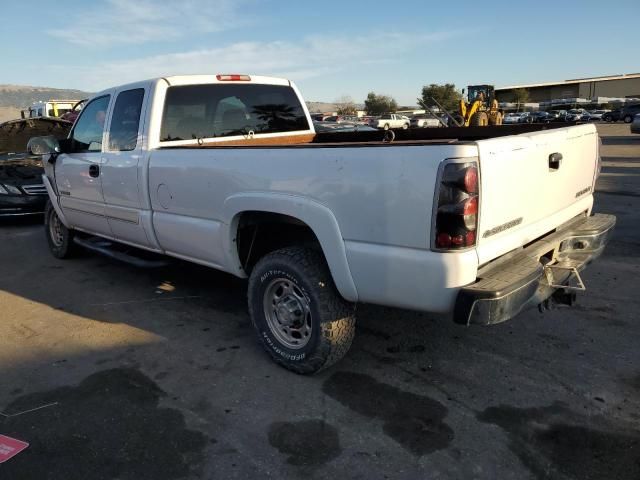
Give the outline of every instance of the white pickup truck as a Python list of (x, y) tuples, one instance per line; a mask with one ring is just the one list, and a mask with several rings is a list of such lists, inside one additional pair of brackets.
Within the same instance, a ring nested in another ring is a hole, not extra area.
[(592, 214), (594, 184), (599, 170), (598, 135), (593, 124), (551, 129), (541, 125), (424, 129), (394, 132), (317, 133), (296, 85), (285, 79), (239, 75), (165, 77), (104, 90), (87, 103), (66, 140), (38, 136), (29, 142), (30, 153), (42, 155), (47, 167), (43, 179), (50, 198), (44, 228), (51, 251), (58, 258), (68, 257), (78, 243), (89, 247), (91, 235), (205, 265), (248, 279), (248, 309), (259, 340), (275, 362), (298, 373), (312, 373), (332, 365), (347, 352), (355, 331), (355, 303), (362, 302), (433, 312), (452, 312), (455, 321), (462, 324), (492, 324), (508, 320), (526, 308), (551, 300), (569, 304), (580, 285), (579, 271), (602, 252), (615, 223), (615, 216)]
[(392, 129), (408, 129), (410, 125), (410, 119), (405, 116), (397, 114), (384, 114), (376, 118), (372, 118), (369, 123), (370, 127), (387, 130)]

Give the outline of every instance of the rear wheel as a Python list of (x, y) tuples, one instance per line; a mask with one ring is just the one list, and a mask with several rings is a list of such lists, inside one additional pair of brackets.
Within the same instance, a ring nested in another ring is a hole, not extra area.
[(633, 119), (634, 118), (630, 115), (625, 115), (623, 121), (624, 119), (624, 123), (631, 123)]
[(405, 123), (404, 125), (403, 123), (402, 129), (405, 130), (409, 128), (409, 124)]
[(385, 129), (383, 130), (389, 130), (390, 127), (389, 124), (385, 124), (383, 128)]
[(355, 317), (353, 304), (344, 300), (337, 291), (323, 256), (317, 251), (301, 247), (291, 247), (278, 250), (267, 255), (258, 262), (250, 275), (248, 291), (248, 303), (251, 319), (260, 343), (274, 361), (285, 368), (301, 374), (312, 374), (330, 366), (342, 358), (348, 351), (355, 333)]
[(50, 200), (48, 200), (45, 210), (45, 232), (48, 244), (51, 252), (56, 258), (63, 259), (72, 256), (75, 251), (75, 245), (73, 241), (74, 232), (66, 227), (59, 218)]
[(477, 112), (471, 117), (470, 121), (470, 125), (473, 126), (487, 126), (489, 123), (488, 116), (486, 112)]
[(488, 116), (489, 124), (490, 125), (502, 125), (503, 118), (501, 113), (498, 111), (494, 111), (496, 112), (490, 112)]

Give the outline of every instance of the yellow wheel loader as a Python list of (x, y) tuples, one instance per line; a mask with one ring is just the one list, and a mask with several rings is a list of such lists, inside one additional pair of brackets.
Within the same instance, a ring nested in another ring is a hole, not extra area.
[(461, 98), (459, 109), (459, 117), (457, 120), (465, 126), (475, 126), (502, 125), (503, 115), (499, 108), (497, 100), (495, 97), (495, 91), (493, 85), (474, 85), (468, 87), (467, 94), (468, 102)]

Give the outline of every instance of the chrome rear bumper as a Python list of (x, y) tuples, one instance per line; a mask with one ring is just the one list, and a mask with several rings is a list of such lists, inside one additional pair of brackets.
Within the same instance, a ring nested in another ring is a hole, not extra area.
[(461, 289), (457, 296), (454, 312), (454, 322), (464, 324), (482, 324), (486, 325), (500, 323), (512, 318), (522, 311), (542, 303), (557, 292), (568, 292), (579, 288), (570, 284), (571, 279), (595, 259), (601, 255), (609, 239), (615, 225), (616, 217), (612, 215), (597, 214), (590, 217), (579, 218), (562, 229), (528, 246), (518, 253), (482, 270), (475, 283)]

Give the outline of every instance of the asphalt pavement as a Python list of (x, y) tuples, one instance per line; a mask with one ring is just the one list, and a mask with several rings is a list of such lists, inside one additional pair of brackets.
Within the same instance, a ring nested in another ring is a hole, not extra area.
[(67, 261), (56, 260), (48, 251), (40, 219), (0, 222), (0, 433), (31, 443), (28, 449), (0, 466), (0, 478), (13, 480), (306, 478), (357, 479), (640, 479), (640, 279), (640, 135), (630, 136), (628, 124), (600, 125), (604, 171), (598, 182), (595, 211), (618, 215), (618, 226), (605, 254), (584, 272), (587, 293), (580, 295), (578, 306), (545, 312), (528, 311), (509, 322), (492, 327), (460, 327), (444, 317), (366, 305), (358, 306), (359, 321), (355, 343), (346, 358), (333, 368), (313, 377), (296, 376), (271, 362), (256, 341), (246, 311), (246, 283), (222, 273), (177, 261), (158, 269), (141, 269), (88, 252)]

